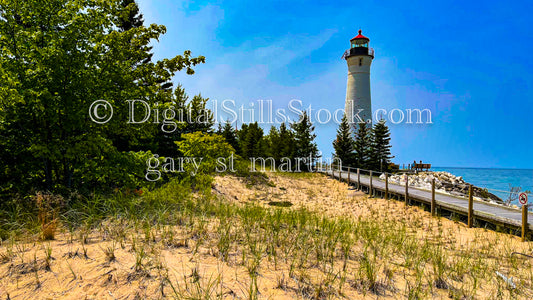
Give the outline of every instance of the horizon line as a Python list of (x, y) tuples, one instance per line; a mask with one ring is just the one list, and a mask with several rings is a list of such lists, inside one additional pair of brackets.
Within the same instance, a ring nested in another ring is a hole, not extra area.
[(503, 167), (460, 167), (442, 166), (434, 166), (436, 167), (432, 167), (430, 170), (434, 168), (441, 168), (460, 169), (483, 169), (502, 170), (533, 170), (533, 168), (521, 168)]

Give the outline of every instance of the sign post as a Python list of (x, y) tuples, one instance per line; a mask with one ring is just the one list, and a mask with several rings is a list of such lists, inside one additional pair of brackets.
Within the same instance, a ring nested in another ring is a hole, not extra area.
[(522, 204), (522, 234), (521, 238), (523, 242), (526, 241), (527, 237), (528, 221), (528, 208), (527, 210), (528, 204), (528, 194), (523, 192), (519, 194), (519, 203)]

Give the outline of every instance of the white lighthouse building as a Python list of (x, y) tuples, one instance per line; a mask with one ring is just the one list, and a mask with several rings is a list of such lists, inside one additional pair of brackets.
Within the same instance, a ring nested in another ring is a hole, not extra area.
[(349, 123), (356, 123), (365, 122), (369, 125), (372, 121), (372, 112), (370, 86), (370, 69), (372, 61), (374, 57), (374, 50), (369, 47), (369, 38), (362, 35), (362, 30), (359, 30), (358, 35), (350, 40), (351, 45), (350, 49), (346, 50), (343, 56), (346, 60), (348, 65), (348, 72), (346, 96), (345, 111)]

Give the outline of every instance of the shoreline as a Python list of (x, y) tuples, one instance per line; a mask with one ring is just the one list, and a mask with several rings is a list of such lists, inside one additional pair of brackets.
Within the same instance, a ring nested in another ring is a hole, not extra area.
[[(422, 190), (431, 191), (431, 181), (435, 178), (435, 191), (442, 194), (460, 197), (468, 197), (468, 186), (471, 184), (463, 180), (463, 176), (457, 176), (449, 172), (443, 171), (427, 171), (414, 174), (407, 175), (409, 182), (409, 186)], [(486, 189), (472, 184), (474, 193), (473, 198), (476, 200), (485, 202), (506, 207), (513, 207), (513, 205), (506, 205), (504, 200)], [(406, 179), (405, 180), (406, 174), (397, 174), (389, 177), (389, 183), (400, 185), (405, 185)], [(385, 177), (383, 174), (379, 178), (385, 181)]]
[(432, 169), (471, 169), (476, 170), (474, 169), (491, 170), (506, 170), (515, 171), (513, 170), (522, 171), (533, 171), (533, 168), (501, 168), (481, 167), (456, 167), (436, 166), (432, 166)]

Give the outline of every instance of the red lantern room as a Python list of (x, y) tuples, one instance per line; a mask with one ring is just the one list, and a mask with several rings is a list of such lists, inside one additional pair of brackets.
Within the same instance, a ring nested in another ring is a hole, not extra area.
[(351, 48), (360, 47), (364, 47), (368, 48), (369, 40), (370, 39), (362, 35), (362, 31), (363, 30), (359, 29), (358, 33), (359, 34), (350, 40), (351, 44)]
[(374, 51), (373, 49), (369, 47), (369, 38), (363, 35), (362, 34), (362, 30), (360, 29), (357, 36), (353, 37), (350, 41), (351, 45), (350, 49), (346, 50), (343, 56), (344, 60), (345, 59), (351, 56), (356, 56), (365, 55), (370, 56), (374, 59)]

